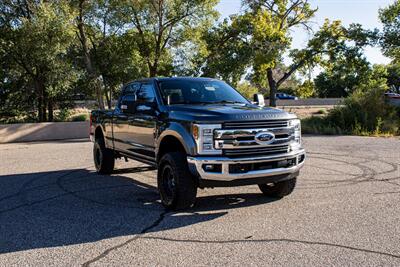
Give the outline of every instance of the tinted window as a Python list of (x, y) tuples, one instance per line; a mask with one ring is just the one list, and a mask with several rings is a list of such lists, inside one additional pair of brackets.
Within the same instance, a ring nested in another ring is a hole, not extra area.
[(212, 80), (167, 80), (159, 82), (162, 96), (165, 103), (167, 103), (168, 95), (170, 100), (170, 104), (185, 104), (208, 103), (231, 103), (250, 103), (234, 89), (224, 82)]
[(121, 108), (121, 105), (127, 105), (129, 109), (132, 109), (133, 105), (135, 101), (135, 97), (136, 91), (140, 88), (140, 84), (138, 83), (133, 83), (127, 85), (123, 88), (118, 107)]
[(142, 84), (142, 85), (138, 92), (137, 93), (137, 100), (141, 102), (154, 102), (155, 98), (155, 94), (153, 88), (154, 87), (150, 84)]
[(127, 85), (123, 90), (123, 94), (130, 94), (134, 93), (139, 89), (140, 85), (139, 83), (134, 83)]

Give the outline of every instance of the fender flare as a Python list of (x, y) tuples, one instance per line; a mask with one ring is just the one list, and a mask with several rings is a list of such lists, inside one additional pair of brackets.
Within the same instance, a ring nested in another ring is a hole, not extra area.
[(163, 130), (157, 140), (155, 153), (156, 151), (156, 156), (158, 159), (158, 154), (160, 146), (164, 138), (168, 136), (172, 136), (174, 137), (181, 143), (185, 150), (187, 155), (192, 155), (196, 154), (196, 144), (194, 139), (191, 135), (181, 124), (175, 123), (170, 123), (169, 127)]

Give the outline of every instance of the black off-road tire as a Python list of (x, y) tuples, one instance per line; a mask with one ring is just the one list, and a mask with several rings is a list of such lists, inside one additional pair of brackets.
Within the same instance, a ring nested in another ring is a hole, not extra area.
[(99, 138), (95, 141), (93, 149), (93, 154), (96, 171), (100, 174), (110, 174), (113, 172), (115, 163), (115, 159), (114, 155), (113, 150), (109, 149), (105, 147), (104, 140)]
[(158, 188), (163, 206), (169, 210), (179, 210), (192, 207), (195, 203), (197, 191), (197, 183), (195, 177), (190, 172), (188, 168), (187, 159), (185, 154), (181, 152), (171, 152), (163, 155), (158, 165), (158, 175), (157, 173)]
[(289, 180), (287, 180), (275, 183), (267, 184), (260, 184), (258, 185), (263, 194), (270, 197), (278, 198), (282, 198), (292, 193), (296, 185), (297, 177)]

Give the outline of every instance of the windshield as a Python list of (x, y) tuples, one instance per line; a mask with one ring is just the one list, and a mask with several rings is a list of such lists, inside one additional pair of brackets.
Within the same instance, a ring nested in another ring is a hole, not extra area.
[(248, 104), (249, 102), (234, 89), (227, 84), (221, 81), (211, 80), (167, 80), (165, 81), (160, 81), (159, 85), (164, 102), (167, 103), (168, 95), (170, 100), (170, 104), (200, 104), (223, 103), (239, 103)]

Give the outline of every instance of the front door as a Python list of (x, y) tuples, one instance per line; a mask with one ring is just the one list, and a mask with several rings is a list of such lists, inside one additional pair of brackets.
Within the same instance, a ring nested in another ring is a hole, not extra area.
[(137, 155), (139, 154), (146, 159), (153, 161), (155, 160), (155, 133), (157, 121), (157, 108), (154, 87), (150, 81), (149, 83), (142, 83), (140, 89), (136, 93), (136, 99), (135, 110), (133, 116), (129, 118), (129, 130), (132, 142), (130, 149), (133, 154)]

